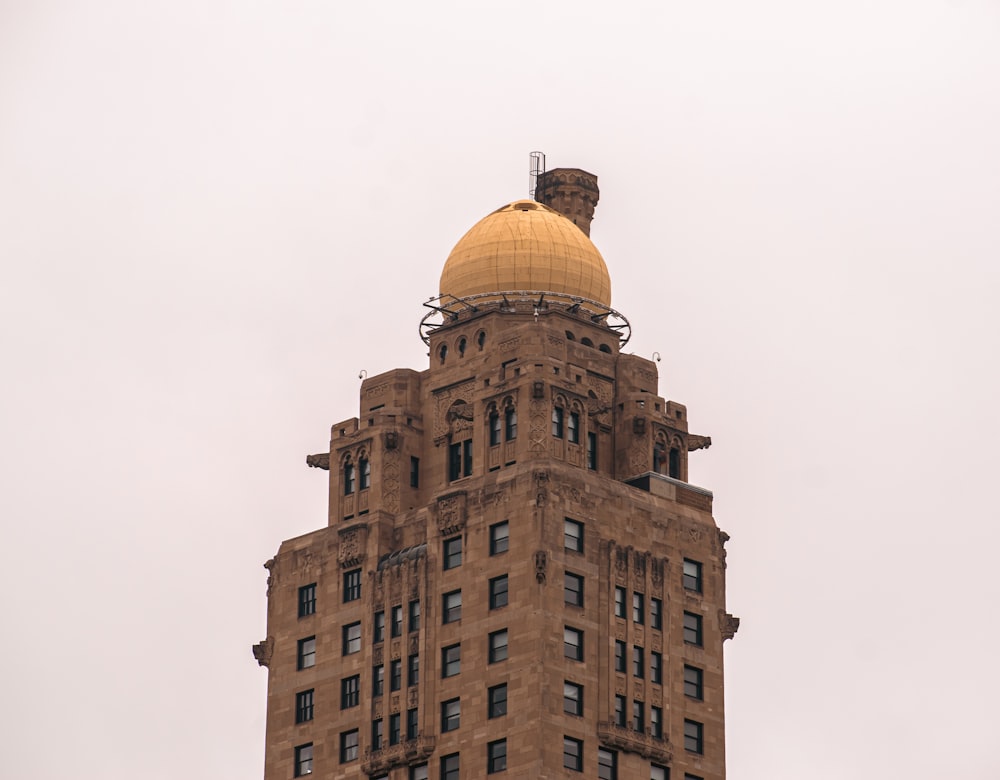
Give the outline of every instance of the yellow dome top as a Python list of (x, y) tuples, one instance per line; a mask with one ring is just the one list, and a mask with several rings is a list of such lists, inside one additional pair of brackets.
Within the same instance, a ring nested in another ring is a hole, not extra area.
[(602, 256), (587, 236), (571, 221), (554, 210), (532, 200), (519, 200), (501, 208), (482, 219), (468, 231), (452, 250), (444, 266), (440, 281), (440, 294), (462, 297), (483, 293), (521, 291), (550, 291), (590, 299), (610, 308), (611, 298), (610, 277)]

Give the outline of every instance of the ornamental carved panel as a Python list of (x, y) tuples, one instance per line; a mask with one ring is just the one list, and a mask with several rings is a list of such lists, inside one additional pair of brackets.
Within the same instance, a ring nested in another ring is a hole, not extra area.
[(360, 565), (365, 560), (368, 534), (368, 529), (366, 525), (359, 525), (339, 530), (339, 537), (338, 561), (342, 568), (352, 568)]
[(462, 491), (440, 497), (434, 507), (434, 513), (439, 534), (443, 536), (457, 533), (464, 529), (466, 523), (467, 501), (467, 494)]

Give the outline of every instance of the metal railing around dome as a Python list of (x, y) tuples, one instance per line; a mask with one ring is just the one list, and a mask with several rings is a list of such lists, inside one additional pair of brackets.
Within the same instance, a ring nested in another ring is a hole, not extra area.
[(620, 348), (627, 344), (631, 336), (631, 329), (627, 318), (619, 312), (601, 303), (583, 297), (550, 291), (521, 290), (480, 293), (459, 298), (448, 294), (430, 297), (423, 305), (431, 310), (422, 317), (419, 326), (420, 338), (429, 346), (431, 334), (439, 328), (482, 312), (494, 310), (511, 313), (532, 313), (536, 315), (551, 311), (561, 311), (603, 326), (616, 335)]

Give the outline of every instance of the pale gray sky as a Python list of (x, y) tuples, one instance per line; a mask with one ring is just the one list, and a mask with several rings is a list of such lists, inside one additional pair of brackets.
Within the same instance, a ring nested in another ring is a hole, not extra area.
[(0, 0), (0, 338), (4, 402), (0, 406), (0, 518), (3, 533), (0, 776), (30, 780), (229, 780), (262, 776), (265, 679), (249, 650), (265, 634), (265, 562), (281, 541), (325, 524), (325, 473), (305, 468), (304, 455), (327, 447), (329, 424), (357, 414), (358, 373), (426, 365), (416, 326), (451, 246), (485, 213), (526, 194), (528, 151), (545, 150), (550, 166), (580, 166), (599, 175), (602, 195), (592, 234), (612, 273), (614, 305), (632, 320), (636, 354), (662, 353), (660, 393), (688, 405), (693, 431), (713, 436), (713, 447), (692, 457), (692, 481), (716, 491), (716, 520), (729, 532), (729, 606), (744, 622), (727, 651), (729, 774), (732, 780), (997, 778), (997, 500), (1000, 196), (1000, 6), (993, 0), (788, 2), (408, 2), (145, 0)]

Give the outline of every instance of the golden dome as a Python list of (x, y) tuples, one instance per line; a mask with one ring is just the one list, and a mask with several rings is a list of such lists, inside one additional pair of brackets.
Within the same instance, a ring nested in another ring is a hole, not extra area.
[(588, 237), (571, 221), (556, 211), (532, 200), (518, 200), (497, 210), (475, 224), (456, 245), (445, 262), (440, 281), (440, 294), (462, 297), (484, 293), (520, 291), (548, 291), (587, 298), (610, 308), (611, 298), (610, 277), (602, 256)]

